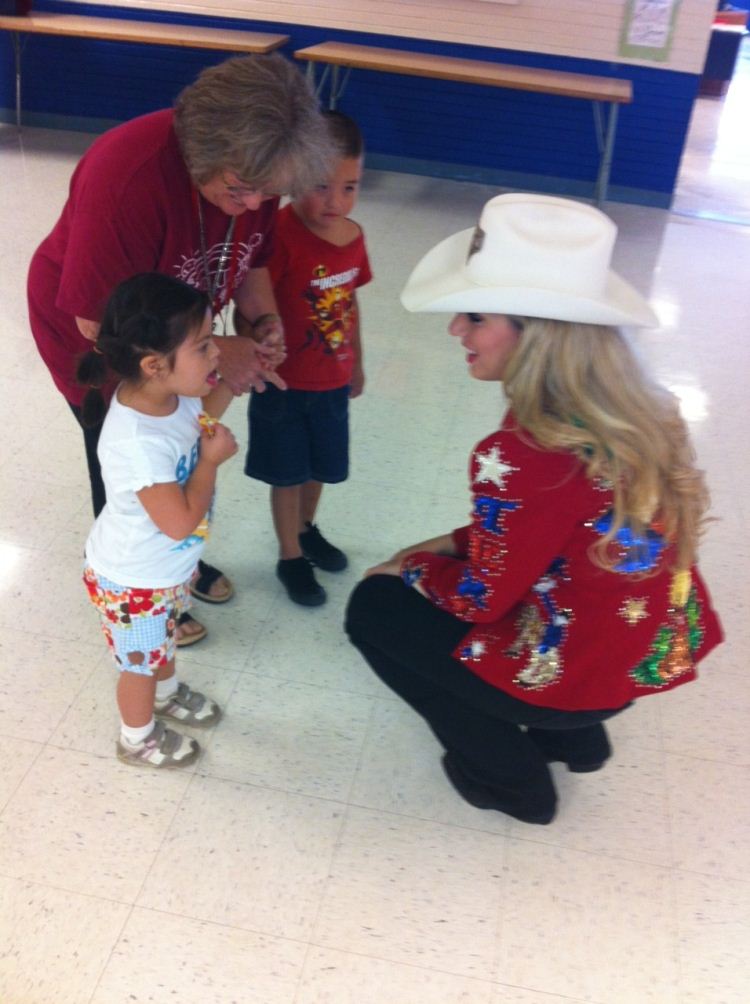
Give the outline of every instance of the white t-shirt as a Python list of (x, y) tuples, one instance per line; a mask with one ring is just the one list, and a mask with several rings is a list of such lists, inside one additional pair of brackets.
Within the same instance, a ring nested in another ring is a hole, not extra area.
[(179, 396), (176, 410), (170, 415), (161, 417), (146, 415), (120, 403), (115, 392), (103, 426), (97, 450), (108, 500), (91, 530), (86, 545), (86, 560), (94, 571), (122, 585), (137, 588), (161, 588), (185, 583), (192, 577), (207, 538), (213, 505), (191, 535), (178, 541), (159, 530), (138, 499), (136, 492), (154, 484), (174, 482), (184, 485), (196, 465), (199, 454), (201, 400)]

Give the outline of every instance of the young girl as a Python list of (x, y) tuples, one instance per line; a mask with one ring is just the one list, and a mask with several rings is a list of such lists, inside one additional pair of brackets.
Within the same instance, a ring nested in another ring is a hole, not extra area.
[(378, 675), (424, 717), (444, 747), (443, 765), (451, 785), (473, 806), (501, 811), (530, 823), (550, 823), (558, 800), (547, 762), (561, 761), (577, 772), (597, 771), (612, 753), (603, 723), (638, 698), (668, 690), (695, 679), (695, 665), (721, 641), (721, 629), (693, 560), (708, 501), (674, 398), (645, 377), (618, 325), (654, 325), (650, 306), (608, 267), (617, 228), (600, 211), (573, 201), (511, 193), (486, 204), (478, 228), (449, 237), (426, 255), (410, 277), (401, 299), (409, 310), (457, 312), (448, 331), (462, 343), (472, 378), (502, 382), (510, 407), (501, 426), (475, 447), (470, 466), (472, 505), (470, 525), (406, 548), (372, 570), (352, 595), (346, 619), (348, 634)]
[(166, 727), (160, 719), (170, 719), (188, 726), (210, 726), (220, 718), (218, 705), (178, 681), (175, 672), (175, 627), (180, 614), (190, 606), (189, 587), (208, 534), (217, 468), (238, 450), (232, 432), (207, 416), (222, 416), (233, 395), (215, 373), (219, 352), (213, 341), (210, 303), (206, 294), (168, 276), (147, 272), (121, 283), (109, 300), (94, 349), (81, 357), (77, 379), (90, 388), (83, 405), (83, 421), (100, 423), (105, 405), (98, 390), (113, 373), (121, 378), (104, 421), (98, 450), (108, 500), (87, 538), (84, 581), (92, 601), (100, 612), (103, 630), (120, 671), (117, 696), (122, 725), (116, 753), (124, 762), (161, 767), (182, 767), (194, 761), (200, 751), (196, 741)]

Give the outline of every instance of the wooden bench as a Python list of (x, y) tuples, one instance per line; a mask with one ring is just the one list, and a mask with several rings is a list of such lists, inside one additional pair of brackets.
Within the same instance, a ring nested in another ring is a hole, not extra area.
[(290, 37), (286, 35), (176, 24), (40, 12), (25, 16), (0, 15), (0, 29), (11, 32), (15, 55), (16, 91), (16, 125), (21, 128), (21, 36), (34, 34), (70, 36), (100, 40), (166, 45), (244, 53), (267, 53), (284, 45)]
[[(596, 202), (599, 206), (606, 198), (615, 140), (619, 105), (632, 102), (632, 86), (629, 80), (550, 70), (483, 61), (336, 42), (325, 42), (295, 51), (295, 58), (306, 61), (308, 78), (321, 96), (330, 71), (329, 107), (334, 109), (345, 88), (352, 68), (455, 81), (590, 100), (593, 104), (600, 163), (595, 185)], [(318, 62), (326, 66), (316, 87), (315, 66)], [(347, 69), (342, 79), (339, 71), (342, 67)]]

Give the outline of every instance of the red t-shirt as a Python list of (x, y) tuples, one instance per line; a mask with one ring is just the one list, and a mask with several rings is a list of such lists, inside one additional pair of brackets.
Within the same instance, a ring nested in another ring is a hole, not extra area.
[(309, 231), (289, 204), (278, 213), (273, 250), (268, 264), (278, 308), (284, 324), (287, 357), (278, 371), (290, 388), (301, 390), (327, 390), (344, 386), (350, 382), (354, 361), (351, 338), (357, 322), (357, 310), (354, 291), (372, 278), (362, 230), (353, 241), (342, 247), (334, 245)]
[(418, 587), (434, 604), (466, 622), (467, 633), (452, 655), (488, 683), (526, 703), (564, 710), (615, 709), (639, 697), (674, 688), (695, 678), (695, 667), (722, 639), (721, 627), (704, 584), (695, 567), (681, 579), (670, 572), (673, 552), (655, 527), (642, 539), (621, 531), (612, 546), (618, 562), (615, 571), (605, 571), (591, 560), (591, 547), (606, 531), (613, 502), (611, 487), (588, 479), (582, 464), (571, 452), (543, 450), (521, 429), (510, 411), (501, 428), (475, 446), (470, 465), (472, 500), (471, 524), (453, 532), (456, 557), (420, 552), (409, 555), (400, 566), (405, 583)]
[[(99, 322), (110, 293), (118, 283), (140, 272), (155, 271), (174, 276), (205, 290), (206, 282), (195, 194), (172, 124), (174, 112), (164, 109), (118, 126), (99, 137), (80, 161), (72, 177), (68, 200), (54, 229), (34, 253), (28, 277), (29, 312), (33, 336), (58, 388), (71, 403), (80, 404), (86, 391), (75, 382), (76, 358), (91, 346), (76, 328), (75, 316)], [(237, 258), (233, 286), (235, 290), (250, 269), (266, 264), (278, 201), (271, 200), (237, 218), (233, 241)], [(202, 199), (209, 272), (214, 266), (230, 220), (221, 210)], [(223, 288), (222, 304), (232, 295)]]

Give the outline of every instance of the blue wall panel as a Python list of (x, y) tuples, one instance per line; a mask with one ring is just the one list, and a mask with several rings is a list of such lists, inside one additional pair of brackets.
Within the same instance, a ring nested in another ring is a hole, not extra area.
[[(591, 102), (538, 94), (361, 71), (354, 72), (339, 107), (355, 115), (362, 125), (369, 152), (376, 163), (398, 167), (400, 160), (427, 173), (480, 178), (502, 184), (505, 177), (521, 185), (525, 179), (548, 190), (591, 194), (598, 162)], [(611, 177), (611, 196), (666, 206), (673, 188), (698, 83), (697, 75), (589, 60), (281, 24), (158, 13), (67, 4), (59, 0), (41, 0), (37, 9), (236, 27), (278, 32), (292, 36), (285, 53), (327, 38), (604, 76), (627, 77), (633, 81), (634, 103), (620, 108), (617, 142)], [(171, 104), (179, 90), (207, 65), (220, 61), (227, 55), (203, 50), (27, 35), (24, 50), (24, 107), (28, 121), (44, 123), (46, 117), (119, 121)], [(13, 107), (12, 52), (8, 35), (0, 32), (0, 107)]]

